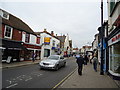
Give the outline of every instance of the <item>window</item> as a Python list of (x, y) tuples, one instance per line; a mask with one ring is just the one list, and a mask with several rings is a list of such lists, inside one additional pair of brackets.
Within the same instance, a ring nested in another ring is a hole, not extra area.
[(26, 33), (25, 40), (25, 42), (29, 43), (29, 34)]
[(119, 45), (120, 47), (120, 42), (111, 46), (110, 47), (110, 70), (114, 73), (120, 74), (120, 49)]
[(55, 47), (55, 40), (53, 40), (53, 47)]
[(6, 12), (1, 12), (2, 17), (6, 19), (9, 19), (9, 14)]
[(111, 0), (110, 3), (110, 12), (111, 14), (115, 6), (118, 1), (119, 0)]
[(40, 44), (40, 37), (37, 37), (36, 43), (39, 44)]
[(12, 37), (12, 32), (13, 28), (9, 26), (5, 26), (5, 32), (4, 37), (7, 38), (11, 39)]

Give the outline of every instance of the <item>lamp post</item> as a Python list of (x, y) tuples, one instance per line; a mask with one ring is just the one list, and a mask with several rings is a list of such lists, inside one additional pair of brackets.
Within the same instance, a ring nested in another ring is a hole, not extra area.
[(100, 39), (101, 45), (101, 58), (100, 71), (100, 75), (104, 75), (103, 66), (104, 61), (103, 60), (103, 35), (104, 31), (103, 22), (103, 0), (101, 0), (101, 27), (98, 28), (99, 32)]

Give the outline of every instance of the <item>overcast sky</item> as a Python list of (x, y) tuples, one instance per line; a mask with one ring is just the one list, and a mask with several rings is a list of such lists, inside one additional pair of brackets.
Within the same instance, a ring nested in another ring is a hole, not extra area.
[[(76, 0), (36, 0), (15, 0), (11, 0), (11, 2), (7, 2), (10, 0), (2, 0), (1, 7), (4, 10), (14, 15), (22, 20), (31, 27), (34, 31), (38, 32), (39, 31), (43, 31), (44, 28), (46, 28), (48, 32), (54, 31), (55, 34), (61, 35), (65, 34), (66, 35), (68, 33), (73, 42), (73, 47), (81, 47), (84, 45), (88, 45), (88, 41), (89, 43), (89, 44), (94, 40), (94, 36), (97, 32), (98, 33), (97, 29), (100, 25), (101, 21), (100, 5), (100, 2), (95, 2), (95, 0), (84, 1)], [(107, 19), (107, 15), (106, 2), (104, 5), (105, 10), (104, 11), (104, 18), (105, 20)]]

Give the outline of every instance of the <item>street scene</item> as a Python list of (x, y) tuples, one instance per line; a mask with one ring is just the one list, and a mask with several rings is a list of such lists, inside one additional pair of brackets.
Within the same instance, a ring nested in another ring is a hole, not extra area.
[(64, 1), (58, 0), (32, 0), (28, 1), (24, 0), (18, 1), (11, 0), (11, 1), (6, 0), (2, 0), (0, 3), (0, 15), (1, 19), (0, 38), (0, 53), (1, 57), (0, 68), (0, 89), (2, 90), (13, 89), (17, 90), (18, 89), (33, 89), (31, 90), (40, 89), (47, 89), (52, 90), (67, 89), (65, 88), (71, 89), (98, 88), (120, 90), (120, 11), (120, 0), (102, 0), (96, 1), (92, 0), (88, 1), (76, 0), (68, 0)]

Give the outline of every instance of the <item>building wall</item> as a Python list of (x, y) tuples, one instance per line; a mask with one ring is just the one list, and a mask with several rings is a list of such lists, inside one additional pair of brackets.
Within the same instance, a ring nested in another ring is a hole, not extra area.
[[(57, 54), (52, 50), (53, 44), (53, 39), (55, 42), (55, 46), (56, 48), (58, 43), (59, 45), (60, 41), (59, 40), (50, 35), (45, 33), (41, 33), (40, 36), (41, 37), (40, 40), (40, 45), (42, 45), (41, 50), (41, 59), (42, 59), (46, 58), (44, 57), (45, 49), (50, 50), (50, 55)], [(50, 37), (51, 39), (50, 40), (50, 44), (46, 45), (44, 45), (44, 38), (46, 37)]]
[(18, 30), (14, 29), (13, 30), (13, 35), (12, 39), (18, 41), (22, 41), (22, 32)]
[(64, 52), (67, 51), (67, 54), (70, 54), (70, 49), (69, 40), (69, 36), (68, 33), (65, 39), (64, 46)]
[[(113, 31), (113, 29), (115, 29), (115, 26), (113, 26), (114, 23), (120, 14), (120, 2), (115, 9), (112, 15), (111, 15), (111, 12), (110, 12), (110, 2), (108, 2), (108, 25), (109, 25), (108, 31), (109, 31), (108, 34), (110, 34)], [(110, 16), (111, 15), (111, 16)]]
[(4, 38), (4, 37), (5, 25), (2, 24), (2, 38)]
[[(108, 16), (109, 18), (108, 19), (108, 23), (109, 27), (108, 25), (109, 34), (108, 32), (109, 35), (112, 34), (112, 38), (111, 36), (108, 41), (109, 53), (109, 73), (113, 75), (113, 76), (117, 76), (120, 77), (120, 60), (119, 62), (120, 58), (120, 41), (119, 37), (120, 33), (120, 28), (116, 28), (116, 26), (114, 26), (114, 23), (120, 14), (120, 3), (116, 6), (112, 15), (110, 17), (111, 12), (110, 14), (110, 2), (108, 2), (108, 11), (109, 11)], [(113, 26), (115, 27), (112, 27)]]

